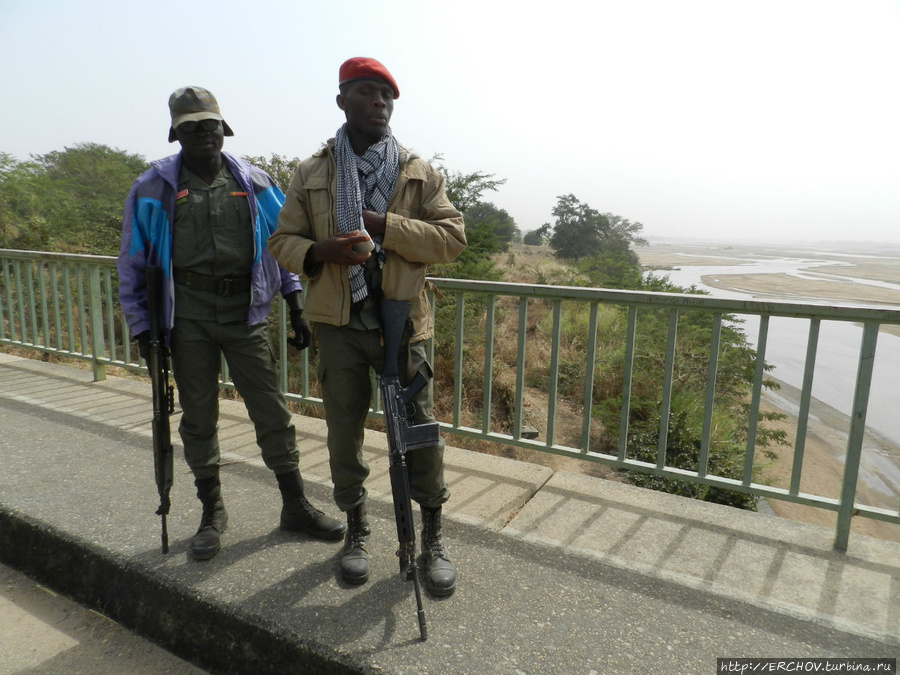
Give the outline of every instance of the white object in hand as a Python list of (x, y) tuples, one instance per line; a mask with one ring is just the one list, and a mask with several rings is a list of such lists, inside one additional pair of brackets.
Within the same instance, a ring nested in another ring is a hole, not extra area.
[(353, 250), (357, 253), (365, 253), (374, 250), (375, 246), (365, 229), (357, 231), (357, 235), (362, 235), (366, 236), (366, 241), (357, 243), (352, 246)]

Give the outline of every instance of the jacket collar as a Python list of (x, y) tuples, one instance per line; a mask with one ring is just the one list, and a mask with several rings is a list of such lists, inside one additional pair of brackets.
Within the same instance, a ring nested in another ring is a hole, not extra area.
[[(182, 160), (182, 152), (152, 161), (151, 166), (155, 169), (162, 179), (171, 185), (173, 189), (177, 190), (179, 174)], [(251, 186), (250, 173), (250, 164), (224, 151), (222, 153), (223, 161), (243, 188), (249, 191)]]

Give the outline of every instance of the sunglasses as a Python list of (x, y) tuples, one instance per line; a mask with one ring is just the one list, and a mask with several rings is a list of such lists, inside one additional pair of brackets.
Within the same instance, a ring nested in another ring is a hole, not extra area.
[(184, 122), (178, 125), (177, 129), (181, 132), (190, 134), (198, 131), (212, 132), (218, 129), (220, 125), (220, 120), (210, 118), (198, 121), (190, 121)]

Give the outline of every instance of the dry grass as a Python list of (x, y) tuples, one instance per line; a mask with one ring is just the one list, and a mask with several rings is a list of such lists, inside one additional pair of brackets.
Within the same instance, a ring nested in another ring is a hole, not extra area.
[[(518, 302), (512, 298), (498, 300), (495, 315), (494, 340), (492, 360), (491, 429), (503, 433), (511, 433), (516, 410), (515, 391), (519, 333)], [(522, 405), (523, 425), (537, 430), (539, 440), (547, 437), (549, 403), (546, 384), (549, 380), (551, 345), (548, 333), (550, 306), (536, 301), (529, 304), (526, 324), (525, 383)], [(577, 279), (572, 270), (555, 259), (549, 249), (514, 245), (508, 253), (499, 254), (493, 259), (507, 283), (572, 285)], [(597, 463), (535, 450), (453, 436), (451, 442), (456, 446), (547, 466), (551, 468), (616, 479), (616, 471)], [(485, 354), (483, 344), (472, 344), (468, 349), (463, 371), (461, 425), (481, 428)], [(580, 393), (577, 397), (557, 396), (554, 423), (554, 437), (557, 444), (580, 447), (582, 431), (582, 403)], [(442, 420), (452, 420), (454, 375), (452, 361), (438, 359), (435, 365), (435, 416)], [(583, 340), (561, 345), (560, 362), (583, 362)], [(595, 419), (591, 429), (592, 445), (600, 440), (603, 429)], [(483, 324), (476, 329), (483, 333)]]

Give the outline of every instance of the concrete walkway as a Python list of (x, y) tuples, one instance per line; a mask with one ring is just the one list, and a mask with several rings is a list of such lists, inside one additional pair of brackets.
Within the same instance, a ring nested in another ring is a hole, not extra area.
[[(261, 463), (243, 405), (223, 400), (220, 433), (224, 449), (223, 489), (231, 520), (219, 556), (198, 564), (186, 552), (200, 515), (189, 472), (178, 455), (169, 524), (171, 551), (162, 556), (150, 448), (148, 383), (116, 378), (94, 383), (88, 371), (0, 354), (0, 561), (106, 615), (212, 673), (577, 674), (670, 672), (715, 673), (716, 657), (896, 657), (900, 652), (900, 545), (853, 534), (846, 554), (832, 550), (833, 531), (449, 447), (446, 456), (452, 498), (446, 509), (445, 533), (460, 574), (458, 593), (442, 601), (424, 597), (430, 639), (419, 641), (411, 583), (399, 581), (385, 437), (368, 431), (365, 450), (371, 465), (372, 579), (359, 589), (345, 586), (337, 575), (338, 544), (323, 543), (277, 530), (280, 501), (274, 477)], [(312, 501), (333, 515), (323, 421), (296, 416), (303, 475)], [(54, 672), (23, 668), (10, 673)]]

